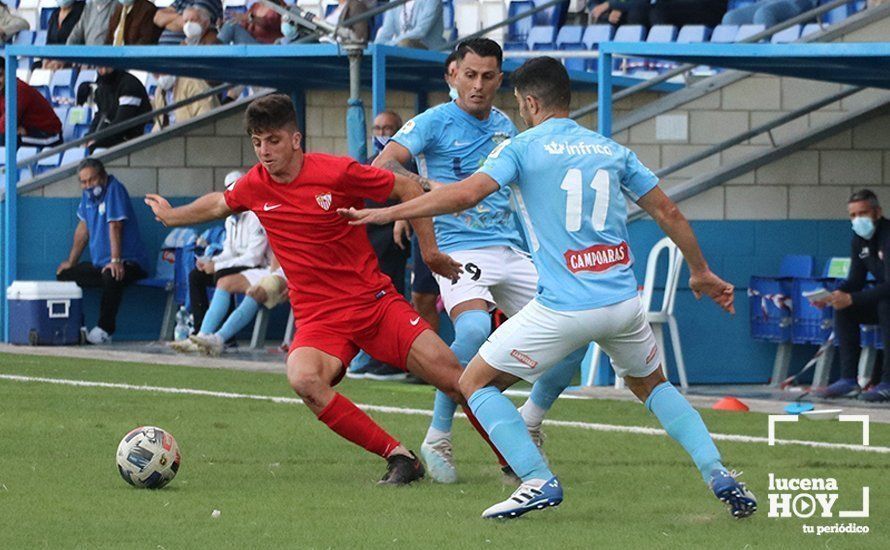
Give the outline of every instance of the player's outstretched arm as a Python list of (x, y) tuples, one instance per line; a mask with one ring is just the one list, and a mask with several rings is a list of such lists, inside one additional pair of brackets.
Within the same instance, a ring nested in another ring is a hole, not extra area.
[(145, 197), (145, 202), (152, 210), (157, 220), (166, 226), (171, 227), (196, 224), (224, 218), (233, 213), (226, 202), (222, 192), (208, 193), (187, 205), (174, 208), (166, 199), (159, 195), (149, 193)]
[(439, 186), (430, 192), (406, 202), (386, 208), (357, 210), (353, 208), (337, 210), (341, 215), (350, 219), (350, 225), (376, 224), (387, 224), (399, 219), (413, 219), (460, 212), (476, 205), (489, 195), (499, 189), (497, 182), (486, 174), (479, 172), (457, 183)]
[(690, 287), (697, 299), (706, 294), (727, 312), (734, 313), (734, 287), (714, 274), (710, 269), (703, 255), (693, 231), (687, 220), (677, 206), (657, 185), (637, 201), (638, 205), (650, 215), (673, 242), (677, 244), (690, 268)]

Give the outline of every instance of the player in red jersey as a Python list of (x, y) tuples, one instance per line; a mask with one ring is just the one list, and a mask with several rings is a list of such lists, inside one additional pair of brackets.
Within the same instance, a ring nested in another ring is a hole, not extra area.
[[(337, 208), (362, 207), (366, 198), (381, 203), (392, 197), (405, 201), (424, 193), (413, 179), (357, 163), (352, 159), (315, 153), (303, 154), (294, 108), (288, 96), (276, 94), (255, 100), (247, 109), (245, 120), (259, 163), (226, 192), (210, 193), (185, 206), (174, 208), (160, 195), (147, 195), (145, 200), (159, 221), (168, 226), (190, 225), (223, 218), (235, 212), (251, 210), (259, 217), (277, 259), (285, 271), (297, 330), (287, 358), (287, 380), (317, 418), (342, 437), (388, 460), (388, 471), (380, 483), (407, 484), (424, 476), (423, 466), (415, 456), (348, 399), (334, 390), (359, 347), (381, 361), (405, 369), (440, 389), (461, 404), (466, 404), (457, 386), (462, 370), (454, 354), (380, 271), (364, 227), (351, 226), (337, 214)], [(430, 219), (412, 221), (429, 268), (451, 279), (459, 276), (461, 266), (437, 249)]]

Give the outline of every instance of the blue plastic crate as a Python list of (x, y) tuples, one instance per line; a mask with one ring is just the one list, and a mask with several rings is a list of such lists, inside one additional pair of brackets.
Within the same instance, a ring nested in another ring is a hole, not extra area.
[(833, 329), (833, 308), (828, 307), (820, 309), (812, 305), (809, 300), (803, 297), (801, 293), (819, 288), (824, 288), (830, 291), (835, 289), (840, 283), (839, 279), (825, 278), (794, 278), (792, 288), (793, 320), (791, 341), (796, 344), (809, 344), (822, 345), (827, 341)]
[(790, 341), (792, 324), (791, 294), (792, 288), (791, 279), (783, 278), (751, 276), (748, 293), (749, 303), (751, 335), (753, 339), (762, 341), (782, 343)]

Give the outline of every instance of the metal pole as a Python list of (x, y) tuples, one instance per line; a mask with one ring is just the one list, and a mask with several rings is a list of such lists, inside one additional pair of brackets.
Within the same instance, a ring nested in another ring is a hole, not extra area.
[(598, 59), (598, 103), (600, 107), (597, 112), (598, 118), (598, 130), (600, 134), (606, 137), (611, 137), (612, 125), (612, 53), (601, 53)]
[(10, 324), (9, 309), (6, 297), (6, 289), (10, 286), (17, 276), (17, 245), (16, 241), (17, 217), (17, 199), (16, 186), (18, 178), (18, 171), (16, 163), (18, 126), (17, 113), (17, 79), (16, 75), (18, 63), (17, 56), (7, 55), (5, 61), (5, 127), (6, 167), (3, 239), (4, 270), (0, 292), (0, 304), (2, 304), (2, 338), (7, 344), (10, 340)]
[(371, 45), (372, 65), (372, 108), (373, 116), (375, 117), (386, 109), (386, 84), (385, 80), (386, 74), (386, 54), (381, 50), (385, 49), (376, 44)]

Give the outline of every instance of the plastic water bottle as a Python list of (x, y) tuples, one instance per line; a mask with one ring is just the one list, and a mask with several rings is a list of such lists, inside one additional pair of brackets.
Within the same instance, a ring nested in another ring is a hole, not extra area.
[(181, 341), (188, 338), (190, 331), (188, 320), (189, 315), (184, 306), (181, 306), (176, 315), (176, 324), (174, 330), (174, 341)]

